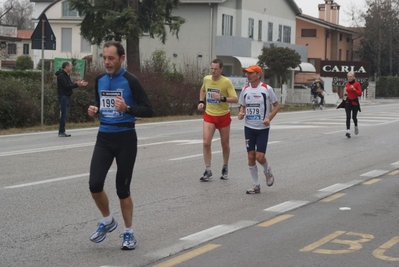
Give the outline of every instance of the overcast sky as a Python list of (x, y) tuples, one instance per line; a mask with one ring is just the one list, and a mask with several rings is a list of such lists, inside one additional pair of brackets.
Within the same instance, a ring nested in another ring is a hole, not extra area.
[[(340, 19), (339, 24), (345, 26), (350, 26), (349, 18), (347, 14), (353, 6), (360, 7), (366, 2), (363, 0), (335, 0), (336, 3), (340, 5)], [(294, 0), (299, 8), (301, 8), (303, 13), (317, 18), (318, 16), (318, 4), (322, 4), (326, 2), (323, 0)], [(6, 0), (0, 0), (0, 4), (2, 8), (3, 4)], [(280, 1), (282, 0), (278, 0), (276, 1)]]
[[(365, 2), (363, 1), (365, 0), (335, 0), (335, 1), (340, 7), (339, 24), (345, 26), (350, 26), (349, 19), (347, 14), (350, 10), (348, 9), (350, 8), (354, 5), (358, 6), (359, 5)], [(302, 13), (308, 15), (318, 18), (318, 4), (323, 4), (326, 2), (323, 0), (294, 0), (296, 3), (298, 7), (302, 9)]]

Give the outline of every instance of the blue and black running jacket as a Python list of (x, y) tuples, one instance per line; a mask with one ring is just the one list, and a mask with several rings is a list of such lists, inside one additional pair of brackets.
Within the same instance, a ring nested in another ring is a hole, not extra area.
[[(98, 76), (95, 81), (95, 100), (96, 100), (95, 104), (98, 108), (100, 115), (100, 123), (99, 131), (109, 133), (120, 132), (128, 130), (132, 130), (132, 127), (124, 126), (129, 124), (133, 126), (137, 116), (138, 117), (153, 117), (153, 110), (147, 95), (137, 77), (122, 68), (119, 73), (111, 75), (107, 73)], [(131, 107), (129, 112), (118, 111), (115, 107), (115, 98), (117, 95), (122, 96), (126, 104)]]

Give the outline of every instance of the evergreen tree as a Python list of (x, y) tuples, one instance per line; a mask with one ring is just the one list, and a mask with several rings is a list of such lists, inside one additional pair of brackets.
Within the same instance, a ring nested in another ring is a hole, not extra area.
[(152, 38), (157, 37), (165, 44), (167, 33), (166, 27), (169, 27), (169, 31), (178, 38), (179, 27), (186, 21), (182, 18), (177, 16), (172, 16), (172, 10), (177, 7), (179, 0), (173, 0), (96, 0), (92, 1), (82, 0), (69, 0), (71, 9), (75, 9), (81, 14), (85, 16), (81, 24), (81, 33), (83, 37), (93, 44), (99, 45), (104, 41), (112, 40), (121, 41), (126, 38), (127, 62), (128, 70), (132, 72), (140, 72), (139, 42), (140, 38), (144, 32), (148, 32)]
[(399, 0), (367, 0), (368, 10), (362, 15), (365, 22), (364, 33), (361, 43), (360, 52), (363, 60), (371, 62), (372, 70), (372, 74), (377, 74), (377, 76), (394, 75), (399, 73), (399, 63), (398, 65), (399, 55), (399, 4)]
[(299, 54), (294, 50), (287, 47), (278, 47), (271, 43), (270, 47), (262, 47), (262, 54), (258, 57), (259, 61), (258, 64), (263, 67), (267, 66), (271, 73), (276, 76), (278, 81), (280, 85), (284, 82), (283, 79), (288, 68), (296, 68), (301, 62), (301, 58)]

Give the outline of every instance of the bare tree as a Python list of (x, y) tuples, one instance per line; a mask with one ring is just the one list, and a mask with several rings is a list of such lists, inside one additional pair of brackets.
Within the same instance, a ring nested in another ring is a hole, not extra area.
[(12, 5), (10, 6), (3, 11), (2, 7), (1, 9), (0, 7), (0, 24), (2, 23), (2, 19), (13, 7)]
[(33, 29), (34, 25), (31, 20), (32, 16), (33, 8), (32, 2), (31, 4), (29, 0), (8, 0), (4, 3), (3, 8), (7, 11), (1, 19), (1, 23), (3, 24), (15, 26), (20, 30)]

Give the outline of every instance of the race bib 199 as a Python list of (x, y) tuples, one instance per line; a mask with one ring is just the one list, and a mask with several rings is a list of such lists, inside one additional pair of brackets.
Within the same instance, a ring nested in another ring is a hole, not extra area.
[(100, 111), (103, 116), (108, 117), (113, 117), (111, 118), (123, 116), (122, 112), (115, 109), (115, 100), (116, 96), (118, 96), (123, 97), (122, 90), (118, 90), (116, 91), (101, 91), (100, 106)]

